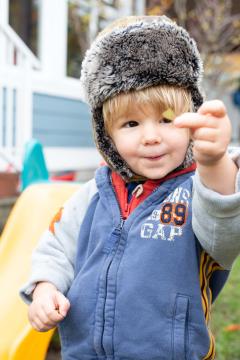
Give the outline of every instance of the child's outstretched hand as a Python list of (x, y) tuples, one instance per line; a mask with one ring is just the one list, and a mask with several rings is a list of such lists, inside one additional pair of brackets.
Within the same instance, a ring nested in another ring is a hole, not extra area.
[(194, 141), (193, 152), (197, 165), (199, 174), (203, 183), (208, 187), (222, 194), (230, 194), (234, 192), (235, 188), (235, 180), (237, 171), (237, 167), (228, 155), (227, 148), (231, 139), (231, 124), (224, 105), (220, 100), (205, 101), (196, 113), (183, 113), (174, 120), (174, 126), (181, 128), (189, 128), (190, 130), (191, 137)]
[(197, 113), (185, 113), (181, 115), (174, 120), (174, 124), (178, 127), (185, 127), (190, 129), (191, 133), (191, 137), (194, 141), (194, 147), (193, 149), (195, 161), (199, 164), (207, 166), (216, 164), (225, 154), (231, 139), (231, 124), (224, 105), (220, 100), (213, 100), (211, 101), (207, 101), (202, 104)]
[(48, 282), (40, 282), (36, 287), (33, 293), (33, 300), (29, 307), (28, 313), (28, 317), (31, 324), (34, 329), (38, 331), (47, 331), (55, 327), (59, 322), (63, 320), (67, 313), (70, 307), (70, 304), (68, 300), (62, 293), (58, 291), (54, 285)]

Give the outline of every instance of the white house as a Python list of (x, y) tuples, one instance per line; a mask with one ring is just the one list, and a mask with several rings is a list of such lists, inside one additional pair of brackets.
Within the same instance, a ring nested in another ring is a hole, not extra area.
[[(39, 9), (38, 14), (38, 57), (36, 57), (9, 24), (9, 6), (10, 0), (0, 0), (0, 154), (8, 158), (12, 158), (20, 170), (24, 145), (30, 138), (38, 138), (43, 145), (49, 171), (66, 170), (78, 170), (97, 167), (101, 159), (94, 146), (91, 133), (90, 114), (88, 107), (82, 100), (81, 90), (78, 79), (66, 77), (68, 12), (68, 0), (38, 0)], [(115, 11), (115, 16), (144, 12), (144, 1), (128, 1), (118, 1), (118, 7)], [(102, 1), (92, 1), (91, 14), (92, 19), (90, 29), (92, 37), (96, 31), (96, 23), (98, 19), (97, 6)], [(0, 163), (0, 171), (4, 164)]]

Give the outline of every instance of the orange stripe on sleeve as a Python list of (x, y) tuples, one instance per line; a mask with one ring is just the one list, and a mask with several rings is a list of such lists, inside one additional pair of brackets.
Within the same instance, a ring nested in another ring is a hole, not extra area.
[(61, 220), (63, 208), (62, 206), (57, 213), (56, 213), (51, 222), (49, 227), (49, 231), (52, 232), (53, 235), (55, 235), (54, 225)]

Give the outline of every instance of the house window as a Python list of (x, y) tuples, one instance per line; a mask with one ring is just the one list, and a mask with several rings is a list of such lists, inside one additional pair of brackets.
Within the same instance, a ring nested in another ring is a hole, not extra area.
[(35, 55), (38, 55), (38, 43), (39, 9), (39, 4), (40, 0), (9, 0), (9, 23), (16, 32), (22, 39)]

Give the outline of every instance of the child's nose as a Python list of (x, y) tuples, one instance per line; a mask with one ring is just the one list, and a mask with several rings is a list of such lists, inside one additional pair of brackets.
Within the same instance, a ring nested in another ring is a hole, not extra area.
[(144, 145), (148, 145), (148, 144), (152, 145), (153, 144), (157, 144), (161, 142), (162, 140), (161, 133), (160, 135), (159, 128), (155, 126), (149, 126), (143, 130), (143, 136), (142, 140), (144, 144)]

